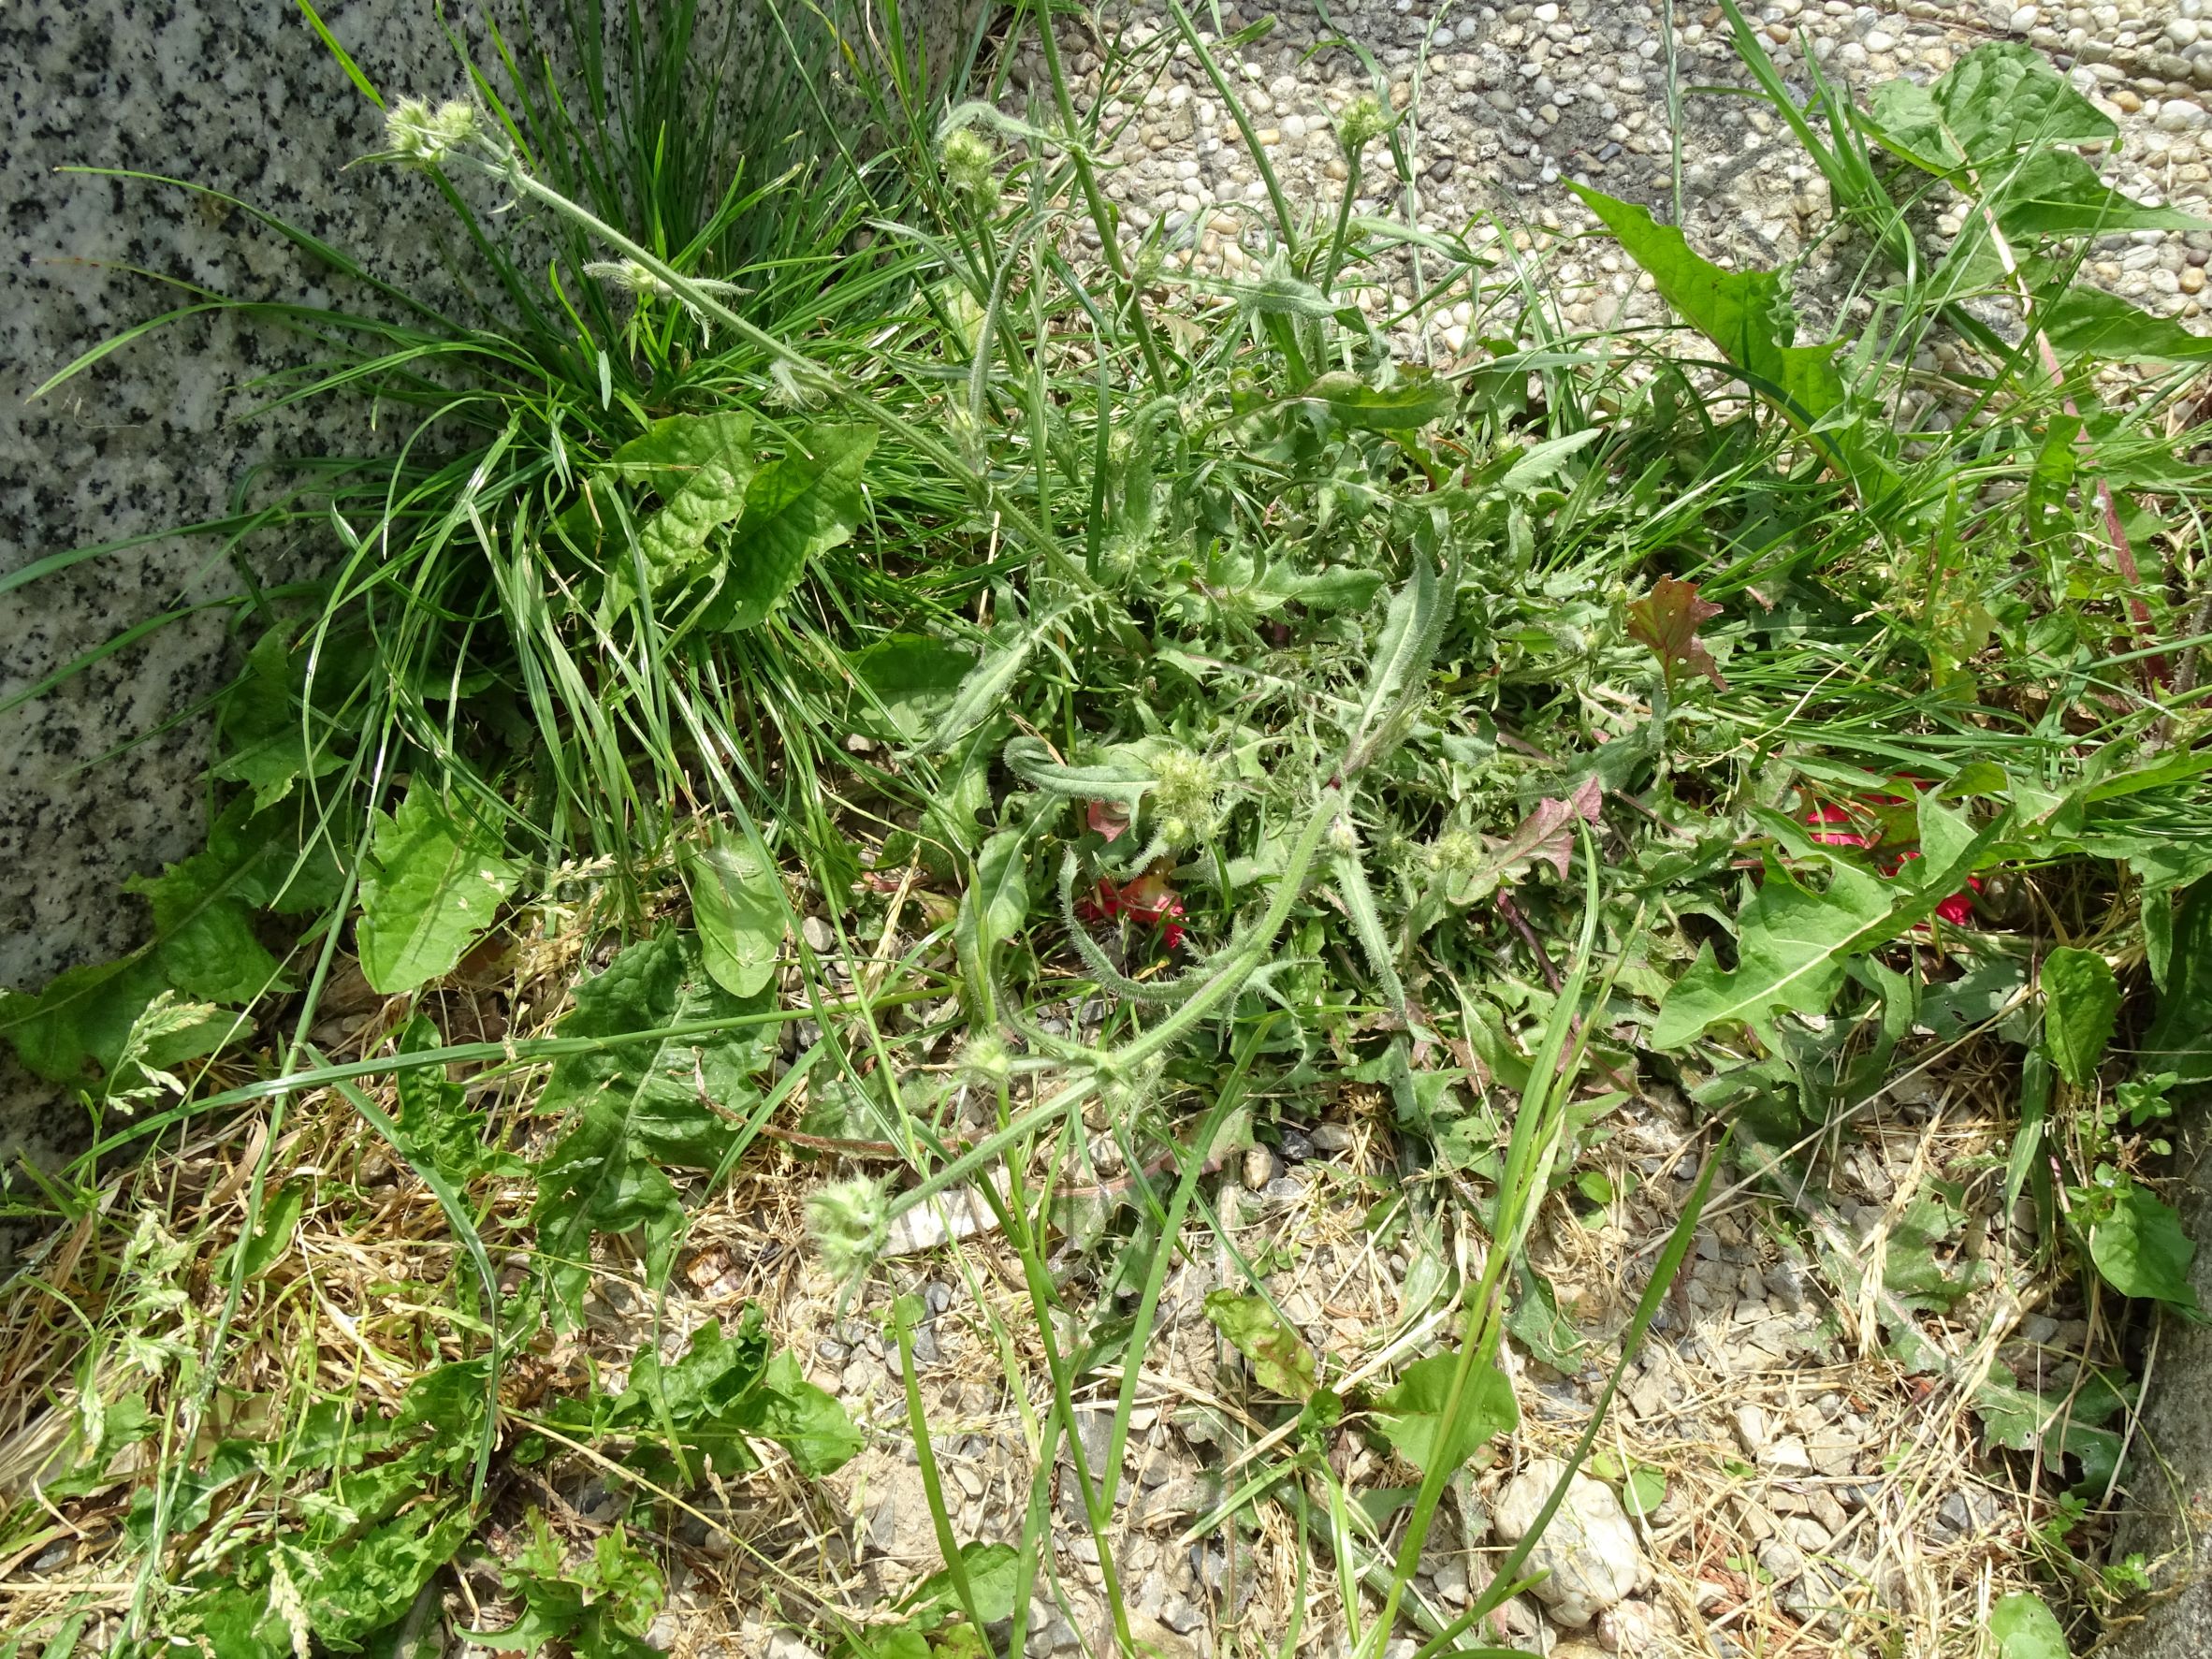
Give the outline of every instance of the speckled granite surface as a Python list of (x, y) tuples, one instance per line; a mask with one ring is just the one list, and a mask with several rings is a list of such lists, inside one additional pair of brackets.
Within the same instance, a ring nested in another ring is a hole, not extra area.
[[(55, 394), (26, 402), (32, 390), (92, 344), (191, 298), (122, 267), (179, 277), (233, 294), (333, 300), (330, 279), (226, 204), (160, 184), (57, 171), (88, 165), (192, 178), (266, 206), (342, 246), (384, 248), (391, 273), (404, 282), (434, 278), (430, 196), (385, 169), (338, 169), (375, 144), (380, 124), (289, 0), (12, 0), (0, 23), (0, 573), (72, 547), (138, 536), (220, 514), (235, 483), (255, 459), (316, 444), (315, 415), (297, 415), (249, 428), (233, 423), (246, 400), (233, 388), (296, 349), (222, 322), (192, 322), (117, 353)], [(136, 942), (144, 913), (119, 890), (124, 877), (186, 852), (204, 828), (199, 780), (208, 734), (190, 711), (225, 676), (225, 610), (206, 610), (0, 719), (0, 984), (31, 988), (65, 966), (114, 954)], [(164, 537), (0, 596), (0, 701), (65, 666), (134, 623), (236, 590), (211, 543)], [(417, 0), (340, 0), (322, 8), (334, 32), (377, 83), (458, 91), (461, 73), (429, 6)], [(66, 1139), (76, 1113), (20, 1075), (0, 1075), (0, 1142)]]
[[(156, 183), (58, 171), (86, 165), (187, 178), (262, 206), (369, 261), (385, 277), (435, 293), (447, 217), (433, 194), (396, 169), (343, 167), (379, 143), (379, 114), (347, 80), (291, 0), (10, 0), (0, 11), (0, 575), (53, 553), (218, 516), (253, 463), (269, 456), (346, 446), (353, 435), (321, 411), (238, 425), (252, 400), (237, 387), (300, 348), (224, 320), (197, 319), (117, 352), (56, 393), (27, 403), (28, 393), (87, 348), (191, 297), (124, 267), (184, 279), (236, 297), (363, 302), (226, 202)], [(75, 677), (58, 691), (0, 718), (0, 986), (34, 989), (64, 967), (113, 955), (136, 942), (145, 916), (121, 881), (191, 851), (204, 828), (200, 779), (209, 735), (193, 710), (227, 674), (226, 609), (207, 609)], [(236, 592), (236, 577), (212, 542), (168, 537), (104, 557), (0, 597), (0, 703), (144, 619)], [(318, 10), (377, 87), (437, 98), (461, 91), (465, 78), (429, 0), (321, 0)], [(65, 1139), (77, 1112), (22, 1076), (0, 1043), (0, 1158), (20, 1141)], [(703, 7), (743, 27), (766, 17), (758, 0)], [(493, 11), (510, 22), (522, 0), (494, 0)]]

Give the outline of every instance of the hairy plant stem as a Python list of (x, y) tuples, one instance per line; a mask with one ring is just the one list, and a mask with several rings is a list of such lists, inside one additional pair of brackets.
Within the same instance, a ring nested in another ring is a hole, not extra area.
[(1050, 7), (1047, 4), (1037, 8), (1038, 34), (1068, 148), (1090, 219), (1099, 234), (1101, 255), (1116, 282), (1119, 299), (1136, 329), (1141, 351), (1157, 395), (1170, 395), (1173, 386), (1133, 277), (1120, 247), (1115, 220), (1099, 189), (1086, 147), (1077, 140), (1077, 122), (1050, 16)]
[(892, 1202), (889, 1213), (893, 1219), (975, 1175), (1029, 1136), (1060, 1118), (1090, 1098), (1107, 1079), (1124, 1075), (1144, 1065), (1234, 997), (1266, 958), (1303, 888), (1324, 836), (1344, 803), (1342, 789), (1325, 788), (1293, 848), (1272, 904), (1242, 945), (1230, 952), (1216, 973), (1158, 1024), (1113, 1053), (1100, 1056), (1095, 1067), (988, 1136)]

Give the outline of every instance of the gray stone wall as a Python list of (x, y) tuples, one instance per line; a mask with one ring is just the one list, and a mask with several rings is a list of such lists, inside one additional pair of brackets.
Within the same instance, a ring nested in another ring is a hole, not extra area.
[[(0, 15), (0, 576), (73, 547), (153, 537), (0, 595), (0, 705), (150, 618), (205, 606), (0, 718), (0, 988), (35, 989), (65, 967), (110, 957), (138, 942), (146, 917), (122, 880), (193, 851), (204, 831), (205, 700), (233, 671), (232, 609), (213, 604), (240, 588), (220, 542), (159, 532), (221, 516), (257, 461), (364, 443), (361, 415), (327, 402), (245, 423), (253, 378), (303, 359), (303, 342), (226, 316), (194, 318), (126, 345), (45, 398), (29, 394), (93, 345), (197, 297), (163, 277), (234, 297), (363, 308), (366, 298), (226, 200), (157, 182), (61, 171), (83, 166), (167, 175), (258, 206), (358, 256), (383, 278), (434, 297), (444, 293), (448, 211), (423, 182), (390, 167), (346, 167), (381, 142), (381, 114), (350, 80), (292, 0), (12, 0)], [(437, 99), (466, 89), (463, 66), (431, 0), (321, 0), (322, 18), (376, 88)], [(29, 1084), (0, 1043), (0, 1159), (24, 1132), (43, 1140), (27, 1101), (51, 1101), (56, 1091)], [(766, 50), (783, 50), (763, 0), (706, 0), (701, 36), (734, 27)], [(948, 48), (975, 0), (926, 5), (934, 45)], [(252, 547), (258, 577), (326, 549)], [(509, 35), (526, 0), (495, 0), (492, 10)], [(478, 30), (477, 7), (446, 6), (446, 21)]]
[[(252, 400), (240, 384), (297, 356), (298, 346), (225, 318), (192, 321), (122, 349), (58, 391), (31, 400), (33, 389), (95, 343), (196, 297), (137, 272), (157, 273), (234, 295), (324, 303), (348, 298), (281, 239), (221, 200), (157, 183), (63, 172), (73, 166), (129, 169), (189, 179), (266, 208), (342, 246), (368, 252), (400, 283), (435, 279), (434, 196), (387, 168), (340, 169), (378, 143), (379, 114), (347, 80), (291, 0), (22, 0), (0, 22), (0, 573), (73, 547), (138, 536), (221, 515), (235, 486), (255, 461), (332, 440), (316, 410), (236, 425)], [(123, 877), (186, 852), (204, 827), (198, 786), (207, 734), (191, 711), (223, 677), (225, 612), (204, 611), (109, 659), (0, 720), (0, 984), (31, 988), (68, 964), (113, 954), (134, 943), (142, 917), (118, 889)], [(148, 618), (237, 589), (217, 544), (165, 536), (0, 596), (0, 701)], [(332, 29), (376, 84), (458, 93), (462, 72), (426, 0), (343, 0), (322, 8)], [(112, 760), (110, 750), (182, 722)]]

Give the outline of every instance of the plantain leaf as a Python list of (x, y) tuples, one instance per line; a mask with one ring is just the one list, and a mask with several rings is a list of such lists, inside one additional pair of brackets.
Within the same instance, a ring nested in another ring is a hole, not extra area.
[(2033, 1593), (2020, 1592), (2005, 1595), (1991, 1605), (1988, 1626), (2000, 1659), (2068, 1659), (2070, 1651), (2061, 1626), (2046, 1604)]
[[(711, 533), (740, 517), (749, 506), (748, 487), (756, 471), (750, 453), (752, 420), (746, 411), (727, 411), (711, 415), (669, 416), (618, 450), (601, 472), (604, 474), (654, 489), (663, 504), (638, 530), (638, 550), (656, 590), (686, 577), (705, 557)], [(619, 595), (632, 588), (626, 559), (618, 557), (610, 573), (610, 587)]]
[(1985, 170), (2018, 153), (2056, 144), (2103, 142), (2117, 137), (2115, 124), (2070, 85), (2042, 52), (2023, 43), (2001, 42), (1977, 47), (1926, 89), (1899, 77), (1885, 83), (1873, 95), (1870, 112), (1860, 119), (1885, 148), (1928, 171), (1947, 177), (1968, 167)]
[(680, 864), (706, 969), (717, 984), (736, 997), (750, 997), (770, 982), (787, 934), (787, 911), (777, 869), (759, 849), (717, 825), (705, 848), (685, 846)]
[(1426, 1473), (1439, 1458), (1447, 1468), (1457, 1469), (1487, 1441), (1518, 1426), (1520, 1418), (1511, 1382), (1494, 1364), (1476, 1361), (1459, 1402), (1458, 1420), (1448, 1441), (1444, 1411), (1460, 1355), (1448, 1351), (1413, 1362), (1376, 1404), (1381, 1430), (1400, 1457)]
[(2045, 1001), (2044, 1046), (2061, 1075), (2077, 1088), (2088, 1087), (2114, 1029), (2121, 995), (2115, 974), (2103, 956), (2090, 951), (2063, 947), (2051, 952), (2043, 965), (2040, 982)]
[(362, 972), (372, 988), (386, 995), (408, 991), (451, 972), (473, 940), (488, 927), (518, 878), (519, 868), (502, 856), (498, 831), (478, 819), (458, 817), (429, 784), (418, 778), (394, 814), (377, 816), (368, 866), (360, 877), (361, 914), (356, 937)]
[(2176, 1212), (2145, 1188), (2131, 1182), (2121, 1187), (2108, 1215), (2090, 1230), (2089, 1253), (2103, 1279), (2124, 1296), (2157, 1300), (2187, 1310), (2198, 1306), (2189, 1277), (2195, 1246), (2185, 1232)]
[(1030, 899), (1026, 878), (1021, 833), (1010, 830), (997, 833), (986, 840), (977, 858), (975, 881), (968, 896), (976, 914), (976, 944), (985, 953), (1018, 932), (1029, 912)]

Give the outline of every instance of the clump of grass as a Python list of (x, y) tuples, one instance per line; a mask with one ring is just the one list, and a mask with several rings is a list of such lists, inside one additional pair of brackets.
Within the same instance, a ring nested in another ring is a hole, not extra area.
[[(17, 1028), (66, 1057), (70, 1001), (146, 992), (115, 1032), (75, 1031), (107, 1137), (169, 1159), (55, 1182), (56, 1253), (14, 1293), (23, 1377), (67, 1404), (21, 1426), (14, 1472), (53, 1498), (135, 1497), (109, 1537), (136, 1578), (42, 1616), (196, 1633), (240, 1652), (494, 1628), (476, 1594), (574, 1644), (636, 1645), (663, 1592), (636, 1539), (715, 1519), (714, 1481), (826, 1476), (865, 1439), (757, 1324), (662, 1330), (691, 1220), (764, 1142), (831, 1163), (810, 1193), (818, 1291), (859, 1317), (894, 1280), (888, 1337), (941, 1569), (886, 1608), (822, 1609), (843, 1654), (1026, 1651), (1034, 1596), (1055, 1586), (1053, 1470), (1064, 1452), (1113, 1645), (1149, 1640), (1116, 1553), (1143, 1361), (1180, 1260), (1208, 1254), (1223, 1280), (1203, 1302), (1251, 1428), (1207, 1528), (1273, 1528), (1319, 1562), (1348, 1651), (1447, 1652), (1515, 1594), (1543, 1520), (1448, 1619), (1411, 1588), (1433, 1530), (1520, 1422), (1508, 1346), (1542, 1336), (1537, 1223), (1612, 1186), (1585, 1156), (1606, 1113), (1665, 1087), (1728, 1126), (1754, 1176), (1806, 1192), (1844, 1126), (1932, 1043), (1989, 1042), (2020, 1093), (2003, 1171), (1972, 1200), (2010, 1248), (2128, 1298), (2179, 1300), (2153, 1163), (2164, 1099), (2198, 1069), (2207, 868), (2196, 693), (2177, 672), (2197, 572), (2147, 583), (2124, 520), (2194, 508), (2162, 419), (2177, 384), (2102, 408), (2088, 340), (2182, 349), (2071, 285), (2066, 228), (2013, 246), (2006, 188), (2045, 130), (1946, 164), (1826, 88), (1791, 118), (1907, 287), (1854, 355), (1799, 344), (1774, 273), (1722, 271), (1637, 207), (1583, 197), (1723, 360), (1635, 338), (1583, 351), (1463, 240), (1423, 238), (1418, 295), (1477, 294), (1489, 357), (1447, 375), (1400, 355), (1419, 313), (1363, 311), (1410, 255), (1391, 227), (1275, 207), (1270, 262), (1254, 281), (1201, 283), (1157, 233), (1125, 251), (1051, 32), (1041, 109), (930, 109), (896, 17), (863, 91), (883, 157), (822, 158), (761, 194), (705, 143), (643, 141), (700, 74), (682, 7), (618, 112), (577, 117), (542, 91), (393, 109), (390, 151), (467, 211), (466, 178), (540, 209), (585, 301), (549, 303), (486, 240), (527, 321), (505, 331), (382, 331), (284, 395), (364, 384), (423, 413), (428, 459), (342, 470), (280, 509), (346, 527), (342, 573), (298, 620), (274, 619), (224, 717), (217, 777), (240, 791), (206, 857), (153, 889), (163, 936), (139, 962), (13, 1011)], [(1379, 1328), (1346, 1360), (1290, 1319), (1206, 1177), (1344, 1089), (1374, 1090), (1404, 1161), (1378, 1201), (1426, 1236), (1480, 1241), (1466, 1263), (1434, 1261), (1425, 1356)], [(1002, 1241), (1006, 1298), (990, 1314), (1033, 1476), (1017, 1541), (961, 1537), (899, 1261), (982, 1230)], [(1953, 1197), (1852, 1286), (1903, 1368), (1935, 1372), (2054, 1492), (2119, 1478), (2058, 1403), (1951, 1339), (1979, 1288)], [(263, 987), (211, 970), (211, 928), (292, 907), (307, 986), (276, 1049), (182, 1070)], [(1542, 1515), (1567, 1493), (1687, 1252), (1721, 1154), (1687, 1185)], [(1925, 261), (1866, 144), (1980, 193), (1993, 239)], [(1991, 293), (2021, 305), (2019, 336), (1970, 327), (1932, 382), (1915, 350)], [(1372, 1510), (1332, 1452), (1351, 1445), (1409, 1475), (1410, 1502)], [(1181, 49), (1229, 95), (1207, 43), (1183, 13), (1129, 73)], [(587, 1471), (635, 1530), (601, 1526), (560, 1508)], [(226, 1175), (206, 1164), (208, 1121), (261, 1137)], [(366, 1272), (347, 1253), (377, 1227), (408, 1272)], [(1347, 159), (1404, 169), (1380, 126)]]

